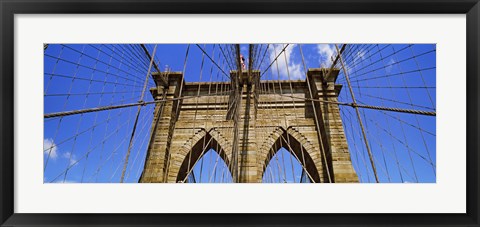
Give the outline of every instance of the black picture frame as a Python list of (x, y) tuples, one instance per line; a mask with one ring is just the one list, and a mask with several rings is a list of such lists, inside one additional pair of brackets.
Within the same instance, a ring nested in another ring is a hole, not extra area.
[[(480, 52), (480, 0), (309, 0), (226, 0), (145, 0), (141, 1), (125, 0), (74, 1), (42, 0), (37, 1), (21, 0), (0, 0), (1, 20), (1, 55), (0, 66), (1, 70), (0, 81), (1, 88), (0, 139), (0, 223), (4, 226), (145, 226), (302, 226), (310, 225), (317, 226), (368, 226), (372, 225), (395, 226), (479, 226), (479, 160), (478, 151), (480, 139), (478, 135), (479, 123), (479, 101), (478, 97)], [(467, 38), (467, 88), (466, 92), (467, 96), (467, 189), (466, 214), (36, 214), (14, 213), (14, 62), (14, 14), (59, 14), (67, 14), (137, 14), (206, 13), (216, 14), (223, 13), (243, 13), (250, 14), (265, 13), (308, 14), (335, 13), (356, 14), (360, 13), (413, 14), (425, 13), (430, 14), (466, 14)]]

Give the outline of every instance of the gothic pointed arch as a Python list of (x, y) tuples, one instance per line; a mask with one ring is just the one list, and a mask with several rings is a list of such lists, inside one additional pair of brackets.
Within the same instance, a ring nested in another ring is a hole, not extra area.
[[(304, 136), (294, 128), (290, 127), (286, 130), (281, 127), (276, 127), (270, 134), (269, 136), (261, 146), (260, 150), (261, 156), (259, 160), (262, 167), (259, 176), (262, 177), (266, 169), (271, 160), (282, 147), (286, 149), (290, 154), (294, 156), (299, 163), (304, 166), (306, 171), (313, 182), (325, 182), (322, 178), (323, 168), (322, 169), (323, 164), (320, 156), (318, 150), (315, 149), (313, 144)], [(321, 168), (317, 170), (317, 166)]]
[(196, 162), (201, 159), (201, 157), (211, 150), (215, 151), (225, 163), (228, 166), (230, 166), (231, 146), (229, 142), (226, 138), (224, 138), (220, 132), (214, 128), (208, 131), (201, 129), (194, 133), (181, 147), (177, 153), (170, 168), (172, 172), (169, 176), (169, 182), (173, 180), (171, 176), (174, 176), (175, 183), (184, 181), (192, 170)]

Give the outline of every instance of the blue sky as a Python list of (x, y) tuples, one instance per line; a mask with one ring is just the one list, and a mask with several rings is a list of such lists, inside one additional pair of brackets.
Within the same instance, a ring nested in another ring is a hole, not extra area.
[[(49, 113), (137, 102), (141, 94), (149, 64), (138, 45), (86, 44), (50, 44), (44, 54), (44, 112)], [(44, 182), (119, 182), (137, 107), (124, 108), (44, 120)], [(435, 111), (436, 101), (436, 44), (349, 44), (344, 57), (356, 100), (360, 104), (429, 111)], [(377, 169), (380, 182), (435, 182), (436, 154), (436, 117), (365, 109), (359, 109)], [(300, 50), (301, 45), (306, 68), (329, 67), (336, 52), (334, 44), (289, 44), (285, 51), (265, 74), (262, 80), (283, 79), (305, 79), (305, 71)], [(375, 182), (354, 108), (340, 105), (341, 114), (353, 164), (361, 182)], [(144, 163), (153, 110), (153, 104), (142, 107), (127, 170), (126, 182), (137, 182)], [(185, 81), (228, 81), (226, 77), (203, 53), (196, 45), (191, 44), (189, 50), (185, 72)], [(268, 165), (264, 182), (299, 182), (302, 168), (289, 152), (281, 148)], [(197, 182), (231, 182), (231, 175), (220, 157), (212, 150), (197, 162), (193, 171)], [(158, 44), (155, 59), (161, 70), (183, 71), (188, 44)], [(281, 51), (286, 44), (271, 44), (258, 51), (266, 57), (259, 67), (262, 73)], [(218, 45), (210, 44), (199, 44), (227, 73), (230, 69), (224, 59)], [(337, 81), (344, 86), (339, 98), (339, 102), (353, 102), (342, 70)], [(241, 44), (241, 53), (248, 57), (248, 44)], [(144, 101), (152, 101), (147, 89)], [(154, 45), (148, 44), (147, 47), (152, 54)], [(149, 79), (147, 87), (154, 86), (153, 80)]]

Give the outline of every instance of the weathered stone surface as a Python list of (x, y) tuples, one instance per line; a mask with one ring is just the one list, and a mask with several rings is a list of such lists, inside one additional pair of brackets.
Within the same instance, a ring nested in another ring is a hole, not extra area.
[[(243, 73), (242, 96), (239, 112), (238, 129), (238, 183), (259, 183), (270, 160), (281, 147), (286, 148), (304, 165), (315, 182), (358, 182), (358, 178), (352, 166), (338, 105), (330, 103), (312, 101), (310, 99), (336, 102), (342, 85), (334, 84), (339, 71), (334, 69), (330, 75), (325, 75), (326, 69), (309, 69), (307, 80), (267, 81), (249, 85), (246, 72)], [(159, 85), (149, 90), (154, 98), (159, 101), (165, 97), (167, 101), (157, 103), (151, 131), (154, 137), (148, 149), (144, 170), (139, 181), (152, 183), (184, 181), (188, 173), (202, 154), (213, 148), (225, 162), (232, 172), (233, 165), (234, 123), (231, 116), (232, 103), (230, 83), (220, 82), (201, 82), (185, 83), (181, 73), (155, 74), (158, 81), (160, 76), (168, 77), (169, 86), (165, 88)], [(235, 71), (232, 76), (237, 75)]]

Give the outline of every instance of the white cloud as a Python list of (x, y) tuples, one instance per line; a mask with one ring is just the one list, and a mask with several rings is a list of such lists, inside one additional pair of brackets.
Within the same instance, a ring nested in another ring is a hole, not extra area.
[(44, 143), (43, 148), (44, 146), (44, 155), (49, 156), (50, 156), (50, 158), (54, 160), (56, 159), (58, 155), (57, 154), (57, 147), (52, 138), (46, 138), (48, 139), (44, 139)]
[(345, 62), (347, 70), (349, 73), (352, 72), (358, 68), (356, 67), (362, 66), (363, 64), (362, 62), (366, 59), (365, 54), (366, 54), (364, 50), (362, 48), (360, 51), (359, 49), (353, 58), (353, 63), (350, 63), (350, 66), (347, 62), (346, 64)]
[[(50, 155), (50, 159), (56, 160), (58, 157), (70, 160), (70, 165), (72, 165), (77, 162), (77, 159), (76, 155), (70, 153), (72, 152), (67, 152), (63, 153), (59, 151), (57, 146), (52, 138), (47, 138), (45, 139), (44, 140), (44, 155), (46, 156)], [(59, 155), (60, 153), (60, 157)]]
[(335, 46), (331, 44), (318, 44), (316, 47), (318, 55), (319, 55), (319, 63), (321, 67), (330, 67), (332, 63), (331, 59), (334, 54), (336, 53)]
[(385, 68), (388, 74), (389, 73), (390, 73), (393, 67), (393, 65), (397, 62), (392, 58), (390, 58), (389, 62), (387, 64), (386, 68)]
[(359, 50), (357, 53), (355, 60), (355, 61), (361, 59), (362, 61), (365, 60), (365, 51), (363, 50)]
[(66, 152), (63, 154), (63, 158), (70, 159), (70, 165), (74, 165), (77, 161), (77, 159), (75, 155), (70, 152)]
[[(277, 71), (280, 75), (280, 79), (289, 79), (289, 75), (292, 80), (298, 79), (302, 79), (305, 77), (303, 69), (301, 62), (294, 62), (294, 55), (293, 50), (297, 44), (290, 44), (281, 55), (280, 53), (287, 44), (272, 44), (270, 50), (270, 58), (271, 62), (279, 55), (276, 62), (271, 66), (274, 75), (273, 78), (277, 79)], [(278, 72), (277, 69), (277, 64), (278, 66)]]
[[(361, 62), (364, 61), (366, 59), (365, 52), (362, 48), (361, 50), (358, 50), (352, 59), (352, 63), (351, 61), (350, 63), (344, 62), (347, 73), (350, 74), (355, 73), (355, 69), (356, 70), (359, 68), (363, 68), (361, 67), (363, 63)], [(344, 59), (343, 59), (344, 61), (346, 60)]]
[(242, 45), (240, 49), (241, 53), (247, 52), (248, 51), (247, 46), (243, 45)]
[[(320, 67), (324, 67), (328, 68), (331, 67), (334, 57), (335, 59), (337, 55), (337, 51), (335, 45), (336, 44), (317, 44), (316, 49), (319, 56), (319, 59)], [(349, 74), (353, 73), (356, 68), (362, 64), (361, 62), (367, 59), (366, 53), (364, 49), (359, 49), (353, 56), (353, 57), (350, 62), (344, 62), (345, 69)], [(342, 67), (340, 63), (338, 61), (337, 66), (338, 67)]]

